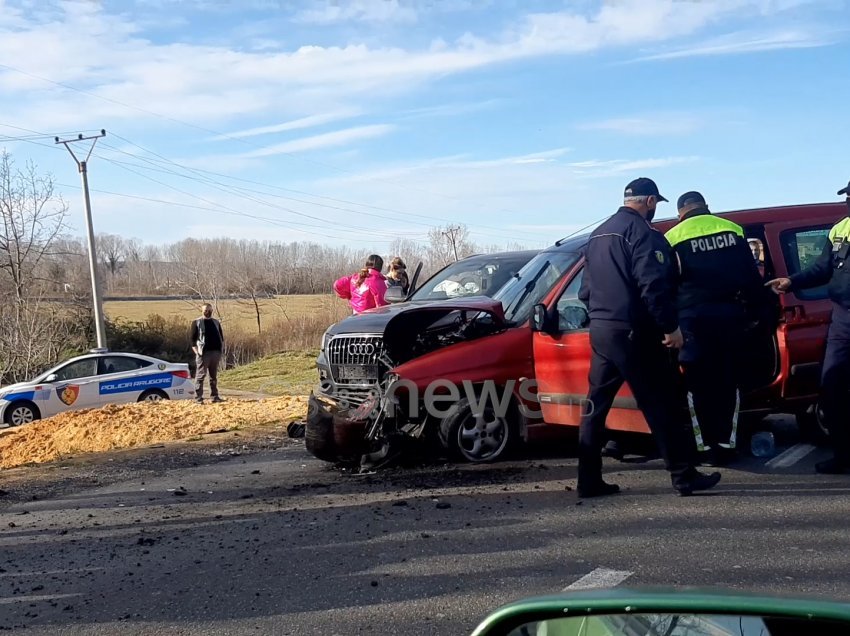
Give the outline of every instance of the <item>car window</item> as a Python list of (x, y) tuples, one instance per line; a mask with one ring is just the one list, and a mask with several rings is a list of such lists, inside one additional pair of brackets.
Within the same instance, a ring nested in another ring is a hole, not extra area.
[(468, 296), (482, 295), (491, 297), (513, 277), (530, 260), (526, 254), (509, 257), (474, 257), (456, 262), (443, 269), (422, 285), (409, 299), (415, 301), (438, 300)]
[(73, 362), (62, 367), (56, 371), (57, 381), (67, 381), (95, 376), (97, 371), (97, 359), (91, 358)]
[(586, 306), (578, 297), (584, 269), (582, 268), (568, 285), (557, 302), (558, 322), (558, 329), (561, 332), (572, 331), (588, 328), (582, 322), (582, 317), (586, 315)]
[(120, 373), (134, 371), (151, 365), (153, 363), (138, 358), (121, 356), (108, 356), (100, 359), (99, 370), (100, 375), (116, 373)]
[[(818, 227), (809, 227), (783, 232), (780, 237), (783, 254), (789, 274), (793, 274), (803, 270), (814, 264), (821, 254), (824, 247), (828, 242), (828, 236), (831, 226), (822, 226)], [(818, 287), (805, 290), (795, 290), (795, 294), (800, 298), (806, 300), (816, 300), (828, 298), (827, 285), (823, 285)]]
[(508, 322), (515, 325), (522, 324), (529, 319), (534, 305), (542, 300), (562, 278), (565, 273), (573, 266), (580, 257), (579, 253), (571, 252), (552, 251), (542, 253), (534, 258), (493, 297), (502, 302), (505, 312), (505, 317)]

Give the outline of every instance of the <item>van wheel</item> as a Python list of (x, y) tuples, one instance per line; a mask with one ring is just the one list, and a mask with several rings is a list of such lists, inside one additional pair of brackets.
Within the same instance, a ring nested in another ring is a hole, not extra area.
[(825, 424), (821, 407), (819, 403), (811, 406), (805, 411), (796, 413), (796, 421), (802, 438), (807, 441), (816, 445), (829, 445), (829, 432)]
[(492, 462), (504, 458), (514, 447), (518, 438), (517, 426), (511, 417), (498, 415), (491, 405), (487, 405), (479, 415), (474, 414), (468, 398), (463, 398), (452, 406), (449, 413), (440, 423), (440, 441), (453, 459), (474, 463)]
[(30, 423), (41, 418), (40, 410), (32, 402), (26, 401), (12, 403), (6, 410), (4, 419), (6, 424), (13, 427)]

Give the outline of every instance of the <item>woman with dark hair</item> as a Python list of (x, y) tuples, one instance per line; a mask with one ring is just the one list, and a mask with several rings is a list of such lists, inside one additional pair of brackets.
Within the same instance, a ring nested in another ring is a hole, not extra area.
[(341, 298), (348, 300), (354, 314), (358, 314), (369, 309), (388, 304), (384, 297), (387, 287), (387, 282), (381, 271), (383, 267), (383, 258), (374, 254), (368, 257), (364, 266), (360, 271), (348, 276), (344, 276), (335, 281), (333, 287), (336, 294)]
[(398, 286), (402, 287), (404, 294), (407, 295), (410, 287), (409, 280), (406, 270), (406, 265), (400, 257), (394, 257), (390, 264), (387, 276), (387, 280), (388, 286)]

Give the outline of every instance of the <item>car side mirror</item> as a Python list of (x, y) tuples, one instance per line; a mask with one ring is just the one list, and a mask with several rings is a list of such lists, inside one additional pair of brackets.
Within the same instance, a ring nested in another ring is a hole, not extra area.
[(554, 322), (545, 305), (541, 304), (536, 304), (532, 310), (532, 329), (538, 332), (549, 333), (553, 333), (552, 323)]
[(45, 379), (45, 383), (51, 383), (55, 382), (59, 379), (56, 373), (48, 375)]
[(406, 296), (402, 287), (400, 286), (390, 286), (386, 291), (385, 296), (385, 300), (389, 303), (397, 303), (402, 302), (406, 300)]
[(678, 590), (667, 592), (653, 592), (605, 589), (582, 591), (554, 596), (524, 599), (498, 609), (489, 616), (472, 632), (472, 636), (569, 636), (584, 635), (627, 636), (633, 634), (668, 634), (672, 636), (691, 634), (739, 634), (743, 636), (759, 636), (767, 634), (816, 634), (830, 636), (847, 633), (850, 628), (850, 606), (842, 603), (774, 597), (757, 597), (709, 591), (703, 593)]

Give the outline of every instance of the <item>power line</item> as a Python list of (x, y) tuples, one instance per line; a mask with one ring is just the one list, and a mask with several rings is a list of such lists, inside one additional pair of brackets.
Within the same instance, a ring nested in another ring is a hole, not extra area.
[[(266, 149), (270, 147), (253, 143), (243, 138), (230, 135), (159, 113), (110, 98), (41, 76), (4, 64), (0, 64), (0, 68), (2, 68), (82, 94), (156, 117), (164, 120), (173, 122), (230, 140), (239, 142), (257, 149)], [(281, 151), (279, 154), (310, 163), (346, 174), (356, 174), (356, 172), (323, 162), (310, 159), (291, 152)], [(446, 195), (432, 191), (403, 185), (390, 179), (375, 179), (379, 181), (389, 183), (405, 189), (421, 192), (450, 200), (464, 201), (463, 198)], [(498, 210), (516, 215), (521, 215), (516, 211), (502, 208)]]
[[(231, 180), (304, 195), (335, 202), (364, 207), (388, 212), (406, 217), (416, 217), (426, 219), (432, 223), (409, 222), (435, 229), (434, 219), (442, 220), (450, 224), (454, 221), (407, 212), (400, 210), (318, 195), (303, 191), (236, 177), (216, 172), (185, 166), (118, 135), (114, 136), (156, 157), (169, 164), (197, 174), (208, 174)], [(326, 208), (339, 210), (394, 221), (398, 220), (397, 216), (389, 216), (342, 207), (329, 205), (301, 199), (243, 188), (239, 188), (244, 191), (255, 192), (266, 195)], [(127, 152), (111, 145), (106, 145), (111, 149), (131, 157), (156, 165), (161, 165), (148, 158)], [(504, 240), (515, 238), (515, 236), (507, 236), (474, 230), (475, 234)], [(540, 233), (523, 231), (517, 233), (534, 236), (539, 240)], [(493, 229), (501, 232), (501, 229), (484, 225), (478, 225), (478, 227)], [(226, 187), (238, 188), (237, 186)]]

